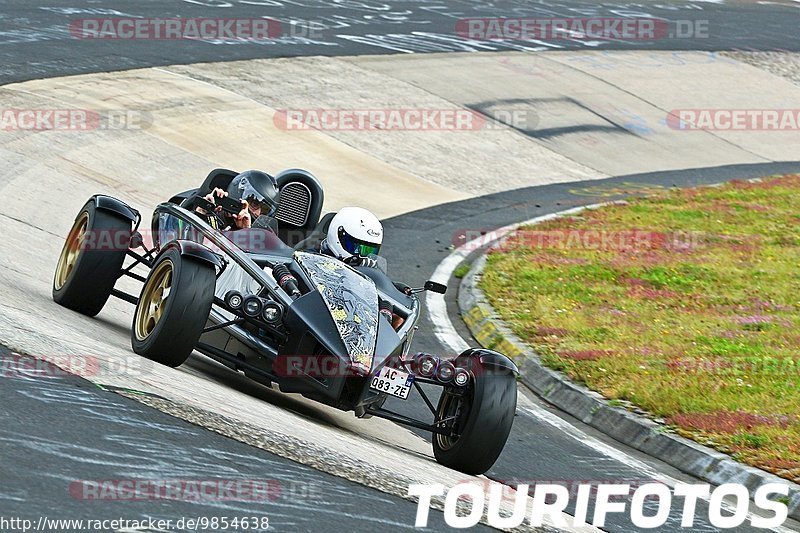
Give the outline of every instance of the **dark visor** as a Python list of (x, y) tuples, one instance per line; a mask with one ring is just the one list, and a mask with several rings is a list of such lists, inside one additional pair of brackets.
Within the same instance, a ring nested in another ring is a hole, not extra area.
[(269, 200), (254, 187), (253, 186), (248, 179), (244, 178), (239, 184), (239, 188), (241, 192), (241, 197), (253, 206), (259, 205), (261, 206), (262, 214), (269, 215), (273, 214), (277, 207), (273, 202)]
[(276, 210), (276, 206), (270, 202), (264, 201), (266, 200), (261, 200), (254, 196), (250, 196), (248, 197), (244, 197), (250, 207), (254, 208), (260, 206), (261, 208), (261, 214), (269, 216), (273, 215)]

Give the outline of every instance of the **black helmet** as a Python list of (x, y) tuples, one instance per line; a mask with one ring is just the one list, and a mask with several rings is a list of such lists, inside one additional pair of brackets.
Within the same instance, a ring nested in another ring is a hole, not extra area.
[(276, 179), (267, 173), (255, 170), (248, 170), (237, 175), (233, 180), (228, 188), (229, 197), (233, 199), (244, 200), (250, 202), (256, 201), (262, 204), (262, 215), (273, 215), (277, 208), (280, 194)]

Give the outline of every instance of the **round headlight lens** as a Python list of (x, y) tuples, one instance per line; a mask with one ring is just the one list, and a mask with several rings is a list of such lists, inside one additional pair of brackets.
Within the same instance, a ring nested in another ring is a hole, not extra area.
[(249, 296), (244, 299), (243, 310), (245, 314), (251, 317), (256, 317), (261, 313), (263, 308), (263, 304), (261, 300), (256, 296)]
[(452, 379), (454, 375), (456, 370), (454, 365), (449, 361), (444, 361), (439, 364), (436, 374), (438, 379), (443, 382), (448, 382)]
[(277, 323), (281, 321), (283, 316), (283, 309), (278, 303), (274, 302), (267, 302), (261, 314), (263, 320), (269, 324), (273, 324)]
[(224, 299), (229, 308), (236, 310), (240, 309), (243, 303), (243, 296), (237, 291), (230, 291), (226, 294)]
[(416, 357), (415, 364), (416, 372), (423, 377), (430, 378), (436, 373), (436, 369), (438, 365), (438, 360), (434, 356), (427, 354), (420, 354)]
[(469, 372), (462, 368), (457, 368), (454, 375), (453, 380), (456, 385), (461, 386), (465, 386), (469, 381), (470, 377)]

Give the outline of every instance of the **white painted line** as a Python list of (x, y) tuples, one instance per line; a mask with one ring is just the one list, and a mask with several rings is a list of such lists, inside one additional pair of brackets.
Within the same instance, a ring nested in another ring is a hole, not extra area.
[[(605, 202), (570, 209), (556, 213), (536, 217), (524, 222), (512, 224), (495, 230), (492, 235), (497, 236), (491, 242), (478, 245), (475, 241), (483, 241), (481, 238), (468, 241), (457, 248), (437, 266), (432, 276), (432, 280), (445, 284), (450, 280), (455, 269), (473, 252), (484, 245), (490, 246), (521, 226), (535, 224), (563, 216), (580, 212), (587, 209), (593, 209), (620, 202)], [(426, 304), (434, 332), (441, 343), (448, 348), (454, 357), (470, 347), (468, 343), (457, 333), (448, 315), (444, 295), (426, 292)]]

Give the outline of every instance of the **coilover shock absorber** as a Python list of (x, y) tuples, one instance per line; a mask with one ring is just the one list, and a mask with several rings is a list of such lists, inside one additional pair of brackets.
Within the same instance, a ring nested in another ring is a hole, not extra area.
[(281, 288), (294, 299), (298, 299), (301, 295), (296, 277), (292, 274), (286, 264), (279, 264), (274, 267), (272, 271), (273, 276)]

